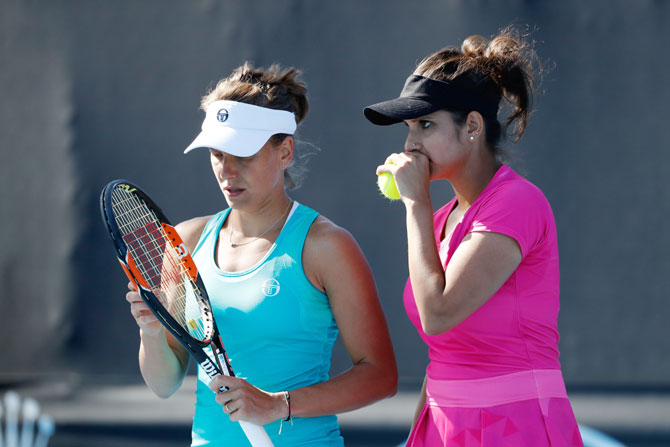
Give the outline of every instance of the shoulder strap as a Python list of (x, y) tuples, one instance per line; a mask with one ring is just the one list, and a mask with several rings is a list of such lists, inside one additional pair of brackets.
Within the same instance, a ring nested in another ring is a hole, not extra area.
[(301, 259), (306, 237), (312, 224), (319, 215), (316, 211), (302, 204), (298, 204), (298, 206), (291, 215), (286, 225), (284, 234), (282, 234), (278, 244), (283, 246), (282, 250), (287, 253), (293, 255), (295, 259)]
[(205, 243), (209, 239), (210, 235), (214, 232), (218, 233), (223, 223), (227, 217), (230, 211), (230, 207), (226, 209), (221, 211), (214, 215), (210, 218), (205, 226), (195, 247), (192, 253), (193, 256)]

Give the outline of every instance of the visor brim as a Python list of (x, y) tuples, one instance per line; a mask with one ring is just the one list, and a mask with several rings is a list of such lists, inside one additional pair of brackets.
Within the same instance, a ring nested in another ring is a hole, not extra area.
[(394, 99), (374, 104), (365, 108), (364, 113), (365, 117), (372, 123), (376, 125), (389, 125), (399, 123), (407, 119), (415, 119), (433, 113), (440, 108), (426, 101), (419, 99), (403, 97), (399, 97)]
[(228, 127), (222, 127), (217, 129), (203, 130), (188, 147), (184, 151), (184, 155), (197, 148), (213, 149), (239, 157), (249, 157), (254, 155), (261, 150), (273, 134), (272, 132), (249, 130), (250, 129), (241, 130)]

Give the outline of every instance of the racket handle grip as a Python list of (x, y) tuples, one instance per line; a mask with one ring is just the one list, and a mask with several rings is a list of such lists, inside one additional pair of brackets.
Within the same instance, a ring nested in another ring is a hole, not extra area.
[(246, 421), (239, 421), (240, 425), (248, 439), (252, 447), (275, 447), (263, 427)]

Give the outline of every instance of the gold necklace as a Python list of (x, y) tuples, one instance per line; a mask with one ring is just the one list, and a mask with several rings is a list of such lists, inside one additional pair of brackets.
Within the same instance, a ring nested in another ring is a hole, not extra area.
[(263, 232), (249, 241), (241, 243), (234, 243), (232, 240), (232, 225), (229, 233), (229, 243), (232, 248), (236, 248), (240, 246), (246, 245), (259, 239), (266, 234), (271, 230), (279, 223), (290, 208), (293, 202), (289, 200), (288, 206), (275, 222), (273, 222), (272, 225)]

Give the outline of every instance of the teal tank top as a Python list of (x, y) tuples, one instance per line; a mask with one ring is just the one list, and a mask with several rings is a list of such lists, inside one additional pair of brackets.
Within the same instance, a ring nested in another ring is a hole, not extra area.
[[(193, 257), (209, 296), (221, 336), (235, 374), (269, 393), (312, 385), (328, 380), (332, 350), (338, 331), (327, 296), (312, 285), (305, 274), (302, 263), (302, 251), (309, 228), (319, 213), (295, 202), (285, 225), (271, 249), (256, 265), (244, 271), (226, 272), (219, 269), (215, 261), (215, 249), (220, 230), (230, 211), (226, 209), (213, 216), (206, 225), (193, 253)], [(192, 446), (248, 447), (249, 443), (238, 423), (230, 421), (229, 417), (216, 402), (214, 393), (208, 388), (209, 379), (199, 366), (192, 432)], [(343, 447), (336, 415), (321, 417), (293, 418), (293, 423), (284, 422), (279, 435), (280, 420), (264, 426), (276, 447)]]

